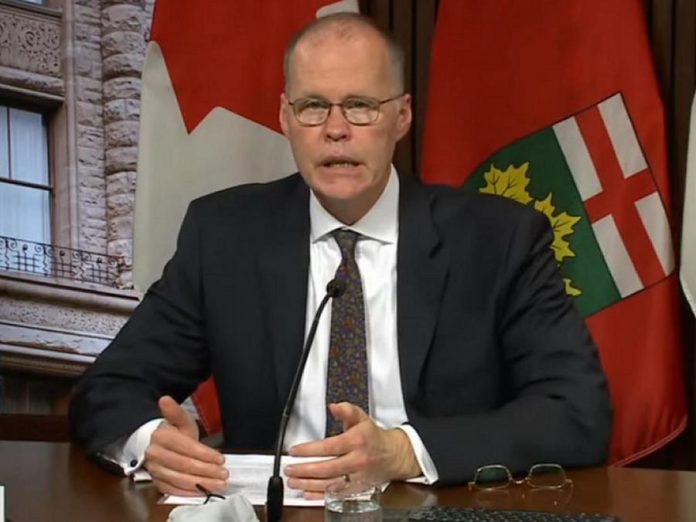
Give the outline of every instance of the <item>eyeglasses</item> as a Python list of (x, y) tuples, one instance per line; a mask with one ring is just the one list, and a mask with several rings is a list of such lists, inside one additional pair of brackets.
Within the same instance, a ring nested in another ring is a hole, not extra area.
[(478, 468), (472, 480), (467, 483), (470, 490), (493, 490), (506, 488), (513, 484), (520, 485), (527, 484), (530, 488), (537, 489), (541, 489), (554, 490), (563, 488), (572, 484), (572, 480), (567, 477), (564, 469), (559, 464), (545, 463), (533, 465), (529, 470), (527, 476), (523, 479), (515, 480), (510, 471), (506, 466), (498, 464), (492, 465), (488, 465)]
[(202, 504), (207, 504), (210, 500), (215, 499), (224, 500), (227, 498), (221, 494), (217, 494), (212, 492), (200, 484), (197, 484), (194, 486), (206, 496), (205, 500)]
[(300, 98), (288, 103), (292, 108), (295, 117), (302, 126), (317, 126), (323, 124), (328, 118), (333, 106), (338, 106), (346, 120), (353, 125), (362, 126), (372, 125), (377, 121), (381, 112), (381, 106), (386, 103), (400, 98), (403, 94), (381, 100), (368, 97), (350, 97), (338, 103), (332, 103), (325, 99), (312, 97)]

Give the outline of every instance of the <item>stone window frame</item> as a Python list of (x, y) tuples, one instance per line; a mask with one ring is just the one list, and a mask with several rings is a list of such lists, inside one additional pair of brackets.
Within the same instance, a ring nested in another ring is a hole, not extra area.
[[(43, 113), (47, 120), (49, 164), (49, 176), (52, 184), (51, 205), (51, 220), (52, 244), (60, 246), (79, 249), (79, 244), (76, 215), (77, 198), (76, 194), (77, 184), (75, 173), (75, 154), (74, 147), (71, 143), (74, 132), (69, 100), (71, 94), (66, 92), (64, 83), (66, 63), (62, 55), (60, 73), (49, 79), (54, 81), (46, 89), (32, 88), (31, 81), (21, 78), (22, 68), (20, 63), (13, 71), (11, 67), (4, 67), (9, 73), (5, 78), (0, 72), (0, 98), (4, 104), (28, 109)], [(16, 16), (25, 16), (33, 22), (51, 24), (60, 28), (59, 53), (64, 53), (66, 36), (63, 20), (62, 0), (45, 0), (43, 5), (35, 4), (19, 0), (0, 0), (0, 15), (5, 12)]]
[(35, 10), (38, 12), (51, 14), (60, 9), (63, 3), (63, 0), (39, 0), (39, 3), (27, 0), (0, 0), (1, 4), (18, 7), (24, 9)]

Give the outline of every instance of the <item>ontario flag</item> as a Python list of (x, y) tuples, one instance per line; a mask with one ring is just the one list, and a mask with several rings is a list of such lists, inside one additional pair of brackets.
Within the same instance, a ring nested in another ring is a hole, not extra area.
[(627, 464), (666, 444), (684, 429), (687, 419), (680, 331), (680, 310), (670, 225), (671, 218), (663, 110), (652, 62), (640, 0), (544, 0), (480, 2), (441, 1), (432, 51), (429, 96), (424, 143), (423, 177), (426, 181), (446, 183), (472, 190), (512, 198), (547, 215), (554, 233), (552, 248), (568, 292), (582, 314), (600, 351), (615, 410), (610, 463)]
[[(279, 101), (283, 86), (283, 53), (292, 35), (316, 17), (338, 11), (357, 11), (357, 0), (330, 1), (326, 0), (265, 0), (260, 3), (256, 0), (157, 0), (142, 77), (141, 118), (134, 229), (134, 284), (143, 292), (159, 277), (164, 265), (174, 252), (177, 233), (189, 202), (198, 196), (242, 183), (268, 181), (288, 175), (296, 170), (289, 146), (280, 129), (278, 121)], [(208, 380), (193, 397), (207, 432), (214, 433), (220, 430), (220, 417), (214, 385)]]

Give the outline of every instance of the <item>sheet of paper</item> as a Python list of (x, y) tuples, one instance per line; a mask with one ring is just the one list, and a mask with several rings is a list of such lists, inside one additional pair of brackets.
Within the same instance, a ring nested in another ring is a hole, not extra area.
[[(225, 466), (230, 472), (227, 489), (223, 493), (224, 497), (234, 494), (240, 494), (247, 498), (253, 505), (265, 505), (266, 500), (268, 480), (272, 473), (273, 455), (248, 455), (226, 454)], [(324, 500), (307, 500), (303, 498), (301, 491), (288, 489), (286, 486), (284, 494), (284, 506), (323, 506)], [(162, 502), (166, 504), (202, 504), (206, 497), (187, 497), (171, 495), (166, 495)], [(282, 472), (284, 465), (321, 460), (325, 458), (308, 458), (283, 456), (281, 460), (281, 473), (285, 481), (285, 476)]]

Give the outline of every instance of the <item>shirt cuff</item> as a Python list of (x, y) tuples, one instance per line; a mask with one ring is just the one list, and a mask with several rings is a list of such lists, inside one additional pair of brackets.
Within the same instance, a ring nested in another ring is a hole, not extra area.
[(402, 430), (408, 437), (415, 455), (417, 461), (421, 469), (422, 475), (407, 480), (407, 482), (431, 485), (435, 483), (439, 478), (438, 472), (430, 455), (417, 432), (413, 426), (407, 424), (403, 424), (395, 428)]
[(122, 468), (125, 475), (130, 476), (140, 469), (145, 458), (145, 452), (150, 443), (150, 439), (152, 434), (163, 421), (160, 417), (149, 421), (137, 428), (127, 439), (124, 437), (109, 445), (100, 456), (118, 465)]

